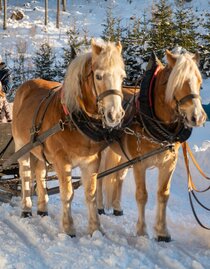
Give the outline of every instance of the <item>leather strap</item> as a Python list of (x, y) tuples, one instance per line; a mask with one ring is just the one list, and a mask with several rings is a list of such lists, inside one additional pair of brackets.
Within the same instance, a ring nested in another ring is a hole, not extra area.
[(97, 102), (99, 102), (104, 98), (109, 95), (117, 95), (121, 97), (121, 99), (123, 98), (123, 94), (119, 91), (115, 89), (110, 89), (108, 90), (107, 90), (103, 92), (97, 96)]
[(210, 189), (210, 186), (202, 190), (198, 190), (193, 182), (192, 177), (190, 171), (189, 165), (189, 161), (187, 153), (189, 153), (190, 156), (193, 162), (197, 169), (200, 173), (205, 179), (210, 180), (210, 177), (206, 176), (206, 174), (204, 173), (199, 165), (195, 159), (195, 158), (187, 142), (183, 142), (185, 143), (182, 143), (183, 156), (184, 156), (185, 164), (187, 172), (188, 182), (188, 190), (191, 191), (193, 190), (197, 192), (201, 193), (205, 192)]
[(182, 105), (186, 102), (193, 99), (197, 98), (200, 99), (200, 96), (197, 94), (191, 94), (184, 96), (184, 97), (179, 100), (178, 100), (175, 98), (176, 101), (178, 106)]
[(68, 123), (61, 120), (60, 119), (58, 123), (57, 123), (51, 128), (44, 132), (40, 135), (36, 136), (34, 141), (31, 141), (25, 145), (17, 151), (9, 158), (2, 164), (3, 169), (5, 169), (12, 164), (16, 162), (17, 162), (18, 159), (31, 150), (36, 147), (40, 145), (49, 137), (55, 134), (60, 131), (62, 131), (64, 130), (64, 126)]

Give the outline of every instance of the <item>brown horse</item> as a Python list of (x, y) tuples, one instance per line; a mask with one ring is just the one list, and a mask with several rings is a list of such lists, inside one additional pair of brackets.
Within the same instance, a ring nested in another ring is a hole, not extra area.
[[(200, 97), (200, 86), (202, 82), (201, 75), (196, 64), (197, 59), (197, 55), (191, 55), (188, 53), (181, 55), (175, 55), (166, 50), (166, 55), (168, 64), (164, 67), (161, 63), (158, 64), (153, 93), (154, 93), (154, 112), (159, 123), (163, 124), (169, 130), (176, 132), (172, 127), (179, 125), (180, 121), (187, 128), (196, 126), (200, 126), (206, 121), (206, 115), (202, 107)], [(156, 222), (154, 227), (155, 233), (155, 237), (160, 241), (170, 241), (171, 236), (167, 228), (166, 219), (166, 207), (170, 192), (170, 186), (172, 175), (176, 166), (178, 155), (178, 150), (180, 146), (180, 142), (175, 139), (174, 143), (171, 142), (173, 150), (167, 150), (135, 164), (133, 168), (136, 186), (136, 198), (138, 210), (137, 235), (142, 236), (147, 235), (145, 219), (145, 207), (148, 195), (145, 182), (146, 168), (157, 167), (159, 170), (158, 186), (157, 195), (157, 207)], [(143, 156), (151, 151), (164, 146), (160, 141), (147, 132), (150, 127), (139, 120), (142, 116), (140, 110), (136, 109), (136, 117), (129, 130), (126, 130), (121, 140), (125, 152), (130, 159), (134, 158), (137, 156)], [(102, 182), (98, 181), (97, 198), (97, 204), (99, 212), (103, 212), (103, 201), (102, 192), (104, 189), (105, 195), (105, 207), (109, 208), (114, 207), (114, 215), (122, 215), (123, 213), (120, 203), (123, 180), (128, 172), (125, 170), (121, 170), (104, 178)], [(106, 170), (128, 160), (127, 159), (118, 144), (113, 144), (110, 148), (106, 150), (101, 170)], [(151, 120), (149, 124), (154, 124)]]
[[(62, 221), (64, 232), (71, 236), (75, 236), (75, 230), (71, 213), (71, 204), (73, 197), (73, 190), (71, 180), (71, 170), (75, 167), (80, 167), (81, 171), (87, 205), (89, 213), (89, 233), (91, 234), (96, 230), (100, 230), (100, 225), (97, 213), (95, 196), (96, 188), (96, 179), (100, 162), (100, 151), (107, 145), (104, 141), (96, 143), (90, 139), (78, 130), (73, 122), (72, 115), (83, 111), (84, 114), (103, 121), (103, 125), (112, 128), (116, 126), (121, 122), (124, 113), (121, 103), (122, 99), (121, 86), (124, 75), (125, 77), (124, 64), (121, 55), (121, 44), (105, 43), (96, 43), (93, 39), (92, 44), (92, 52), (79, 56), (73, 60), (68, 69), (65, 77), (63, 87), (59, 83), (36, 79), (25, 82), (18, 90), (15, 97), (13, 111), (13, 119), (12, 130), (17, 151), (36, 136), (42, 134), (60, 121), (64, 127), (63, 130), (47, 138), (42, 145), (34, 148), (19, 159), (20, 174), (22, 181), (22, 216), (26, 217), (31, 215), (32, 205), (30, 183), (35, 173), (37, 183), (38, 203), (38, 209), (37, 213), (43, 216), (47, 214), (47, 205), (48, 199), (45, 180), (46, 173), (46, 169), (45, 165), (46, 161), (52, 164), (58, 176), (63, 212)], [(58, 89), (51, 89), (58, 86)], [(32, 123), (35, 123), (32, 129)]]

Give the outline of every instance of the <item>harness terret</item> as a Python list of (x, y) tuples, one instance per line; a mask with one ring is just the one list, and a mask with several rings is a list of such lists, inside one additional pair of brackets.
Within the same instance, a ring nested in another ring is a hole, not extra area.
[[(186, 126), (181, 118), (172, 124), (167, 125), (162, 122), (156, 117), (154, 109), (154, 88), (156, 77), (160, 67), (158, 59), (154, 53), (152, 53), (148, 66), (140, 86), (140, 92), (137, 101), (137, 106), (138, 120), (148, 135), (158, 142), (163, 143), (168, 143), (172, 144), (176, 142), (183, 142), (187, 140), (190, 136), (192, 131), (192, 128)], [(180, 100), (176, 102), (178, 106), (182, 104), (188, 100), (194, 98), (198, 97), (191, 94), (191, 95), (186, 96)]]

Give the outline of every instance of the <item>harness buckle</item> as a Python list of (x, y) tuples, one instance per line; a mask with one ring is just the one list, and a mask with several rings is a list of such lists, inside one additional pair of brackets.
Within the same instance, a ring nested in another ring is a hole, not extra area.
[(130, 135), (135, 135), (135, 132), (131, 129), (129, 127), (125, 127), (124, 129), (124, 133)]
[(60, 118), (59, 123), (61, 131), (64, 131), (65, 122), (63, 122)]
[(33, 128), (30, 129), (30, 134), (33, 135), (38, 134), (40, 131), (40, 125), (36, 126), (35, 125), (31, 127)]

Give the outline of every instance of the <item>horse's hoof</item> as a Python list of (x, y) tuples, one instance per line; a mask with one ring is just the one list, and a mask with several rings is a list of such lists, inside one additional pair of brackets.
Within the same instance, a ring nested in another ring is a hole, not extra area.
[(24, 212), (24, 210), (21, 214), (21, 218), (25, 218), (32, 217), (32, 213), (30, 212)]
[(103, 209), (98, 209), (98, 214), (101, 215), (105, 215), (105, 210)]
[(171, 242), (171, 236), (170, 235), (168, 236), (159, 236), (155, 239), (159, 242), (168, 242), (166, 243)]
[(77, 236), (74, 234), (68, 234), (71, 238), (75, 238)]
[(48, 212), (46, 211), (42, 212), (44, 211), (39, 211), (38, 209), (37, 214), (38, 215), (42, 217), (48, 216)]
[(123, 210), (115, 210), (114, 208), (113, 213), (113, 215), (118, 216), (123, 216)]

